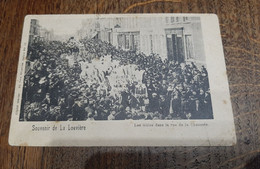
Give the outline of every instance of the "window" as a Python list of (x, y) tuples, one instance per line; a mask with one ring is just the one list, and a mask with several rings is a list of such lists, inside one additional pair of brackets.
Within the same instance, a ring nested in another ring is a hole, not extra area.
[(169, 22), (169, 17), (166, 17), (166, 24), (170, 23)]
[(171, 23), (174, 23), (175, 19), (174, 17), (171, 17)]
[(189, 20), (188, 17), (183, 17), (183, 21), (186, 22)]
[(108, 42), (111, 43), (112, 41), (112, 37), (111, 32), (108, 32)]
[(185, 35), (185, 39), (186, 51), (186, 58), (189, 59), (193, 59), (194, 57), (193, 44), (192, 40), (192, 36), (190, 35)]
[(125, 49), (129, 49), (129, 35), (125, 35)]

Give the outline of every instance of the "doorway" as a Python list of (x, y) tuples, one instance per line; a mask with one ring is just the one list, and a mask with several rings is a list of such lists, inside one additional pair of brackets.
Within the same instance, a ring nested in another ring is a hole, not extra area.
[(183, 62), (185, 57), (184, 56), (184, 52), (183, 35), (183, 28), (178, 28), (174, 29), (167, 29), (166, 32), (166, 36), (167, 50), (167, 54), (168, 60), (173, 61)]

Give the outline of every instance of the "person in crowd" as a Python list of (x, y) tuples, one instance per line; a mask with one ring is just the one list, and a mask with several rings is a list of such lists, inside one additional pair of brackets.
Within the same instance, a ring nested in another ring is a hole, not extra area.
[[(26, 64), (30, 66), (26, 71), (25, 76), (22, 100), (23, 104), (20, 120), (35, 121), (55, 121), (76, 120), (80, 121), (89, 120), (111, 120), (140, 119), (152, 120), (153, 119), (212, 119), (213, 116), (207, 70), (205, 66), (198, 67), (195, 63), (191, 63), (179, 62), (167, 59), (163, 60), (156, 54), (151, 54), (148, 56), (141, 52), (131, 51), (125, 51), (117, 48), (109, 43), (96, 39), (82, 39), (78, 41), (71, 37), (68, 42), (50, 41), (50, 42), (38, 40), (29, 45)], [(119, 63), (115, 65), (109, 65), (108, 70), (99, 70), (96, 66), (93, 70), (88, 66), (82, 67), (82, 62), (90, 64), (98, 59), (105, 65), (106, 58), (112, 63)], [(134, 71), (143, 72), (140, 80), (137, 80)], [(116, 83), (113, 83), (110, 79), (111, 76), (116, 77)], [(86, 75), (82, 77), (83, 68)], [(119, 69), (121, 73), (114, 71)]]

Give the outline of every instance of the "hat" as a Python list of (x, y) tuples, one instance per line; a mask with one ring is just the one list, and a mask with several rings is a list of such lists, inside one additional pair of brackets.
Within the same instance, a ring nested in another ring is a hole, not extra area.
[(68, 114), (67, 117), (68, 118), (72, 118), (73, 117), (72, 114)]
[(157, 93), (152, 93), (152, 96), (157, 96)]

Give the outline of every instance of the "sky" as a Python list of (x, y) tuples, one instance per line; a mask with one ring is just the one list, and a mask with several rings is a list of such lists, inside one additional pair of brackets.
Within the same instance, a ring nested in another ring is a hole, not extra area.
[(48, 29), (46, 30), (51, 30), (53, 29), (55, 35), (73, 35), (77, 32), (76, 31), (80, 29), (82, 24), (82, 20), (80, 19), (62, 18), (63, 17), (57, 18), (49, 17), (52, 19), (47, 18), (43, 18), (39, 19), (39, 23), (42, 27)]

